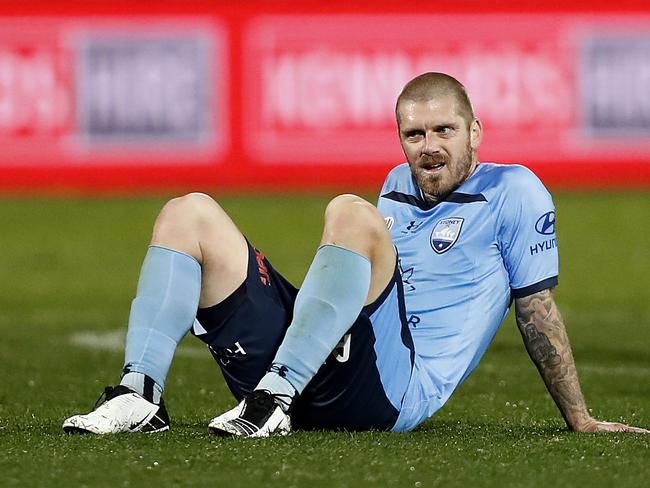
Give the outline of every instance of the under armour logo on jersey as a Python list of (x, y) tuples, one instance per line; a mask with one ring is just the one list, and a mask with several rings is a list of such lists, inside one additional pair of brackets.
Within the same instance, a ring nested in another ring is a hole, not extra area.
[(351, 334), (349, 333), (343, 336), (343, 337), (336, 346), (332, 353), (333, 357), (339, 362), (343, 363), (348, 361), (350, 356)]
[(402, 231), (403, 234), (412, 233), (413, 233), (421, 226), (423, 222), (418, 222), (414, 220), (412, 220), (406, 228), (406, 230)]
[(439, 220), (434, 227), (430, 239), (431, 246), (436, 253), (441, 254), (450, 249), (455, 243), (460, 235), (464, 219), (457, 217), (452, 218), (447, 218)]

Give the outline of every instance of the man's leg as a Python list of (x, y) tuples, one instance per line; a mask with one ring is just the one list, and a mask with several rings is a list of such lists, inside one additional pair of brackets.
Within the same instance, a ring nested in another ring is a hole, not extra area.
[(107, 390), (107, 401), (91, 414), (72, 417), (64, 422), (64, 430), (101, 433), (142, 430), (165, 430), (168, 426), (168, 420), (161, 397), (164, 384), (176, 347), (192, 326), (198, 306), (205, 307), (219, 303), (233, 292), (245, 279), (247, 270), (248, 250), (245, 239), (225, 212), (208, 196), (201, 194), (192, 194), (169, 201), (163, 208), (154, 225), (152, 240), (142, 267), (136, 296), (132, 303), (127, 337), (125, 365), (120, 386)]
[(279, 431), (284, 433), (290, 428), (284, 412), (288, 411), (294, 396), (301, 393), (339, 341), (352, 325), (365, 304), (374, 302), (384, 290), (393, 276), (396, 256), (392, 242), (382, 217), (375, 207), (362, 199), (352, 195), (343, 195), (333, 200), (326, 208), (324, 230), (321, 243), (295, 302), (293, 319), (271, 366), (251, 396), (238, 409), (239, 419), (217, 417), (209, 425), (214, 433), (250, 436), (260, 436)]
[(200, 194), (192, 194), (170, 201), (162, 210), (154, 226), (152, 240), (141, 272), (137, 295), (132, 305), (127, 342), (125, 364), (125, 374), (121, 384), (137, 388), (140, 382), (139, 376), (146, 375), (154, 379), (158, 388), (162, 389), (177, 344), (185, 336), (192, 326), (198, 307), (210, 306), (220, 302), (237, 288), (243, 281), (246, 275), (248, 255), (245, 239), (221, 207), (208, 196)]

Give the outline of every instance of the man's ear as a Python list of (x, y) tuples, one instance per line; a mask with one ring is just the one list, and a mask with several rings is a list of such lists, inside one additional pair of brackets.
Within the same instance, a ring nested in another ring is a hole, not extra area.
[(479, 146), (482, 140), (483, 131), (482, 128), (482, 124), (479, 119), (475, 118), (472, 122), (470, 126), (470, 145), (473, 150), (476, 150)]

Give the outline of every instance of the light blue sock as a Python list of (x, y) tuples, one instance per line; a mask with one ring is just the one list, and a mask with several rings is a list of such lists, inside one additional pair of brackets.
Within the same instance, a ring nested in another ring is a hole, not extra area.
[(265, 389), (272, 392), (292, 396), (297, 392), (301, 393), (343, 336), (353, 324), (362, 309), (369, 290), (371, 274), (371, 264), (367, 258), (353, 251), (333, 245), (324, 245), (319, 248), (309, 269), (295, 302), (293, 319), (279, 348), (269, 371), (262, 379), (256, 389)]
[(161, 392), (177, 346), (192, 326), (197, 312), (201, 287), (201, 267), (194, 258), (184, 253), (157, 246), (150, 246), (143, 263), (137, 288), (136, 296), (132, 303), (126, 340), (124, 384), (137, 390), (140, 383), (137, 373), (142, 373), (153, 379)]

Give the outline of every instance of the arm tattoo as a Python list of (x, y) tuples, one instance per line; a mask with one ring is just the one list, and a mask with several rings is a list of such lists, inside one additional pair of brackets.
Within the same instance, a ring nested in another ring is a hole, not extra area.
[(550, 393), (560, 410), (565, 420), (570, 427), (574, 427), (576, 423), (589, 417), (579, 383), (571, 349), (562, 318), (555, 304), (551, 290), (544, 290), (526, 297), (517, 299), (515, 303), (517, 324), (521, 333), (529, 355), (537, 367)]

